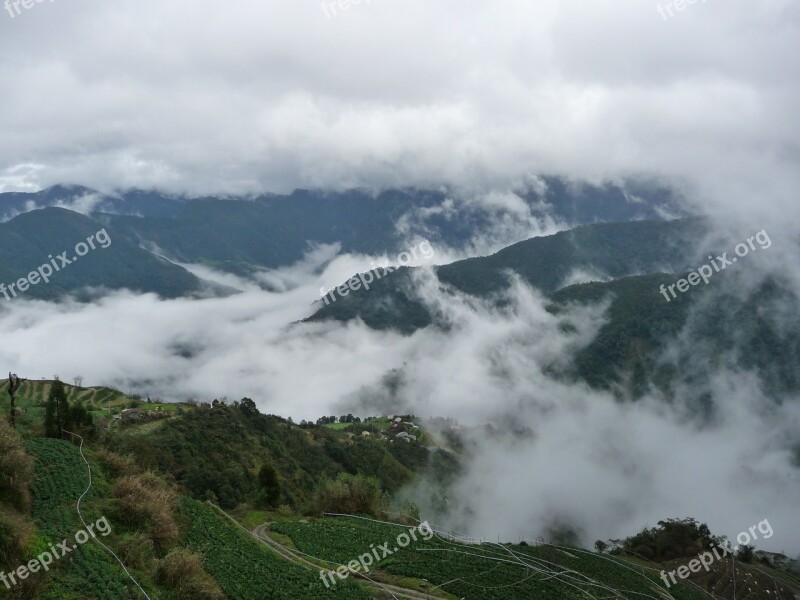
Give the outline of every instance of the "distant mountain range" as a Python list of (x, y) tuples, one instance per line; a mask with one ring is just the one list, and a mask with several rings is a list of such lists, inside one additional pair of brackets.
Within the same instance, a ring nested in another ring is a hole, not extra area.
[[(67, 293), (93, 287), (111, 289), (127, 288), (139, 292), (152, 292), (167, 298), (179, 297), (202, 291), (207, 285), (183, 268), (153, 255), (122, 237), (109, 232), (110, 245), (105, 249), (98, 244), (83, 257), (76, 257), (75, 247), (103, 228), (102, 224), (88, 217), (65, 209), (52, 207), (23, 214), (6, 223), (0, 224), (0, 281), (7, 286), (35, 271), (42, 265), (55, 263), (54, 274), (46, 285), (41, 282), (28, 288), (24, 293), (24, 297), (55, 300)], [(63, 251), (70, 264), (63, 266), (58, 256)], [(0, 304), (7, 301), (0, 295)]]
[[(122, 237), (135, 244), (153, 243), (169, 258), (188, 263), (202, 263), (239, 274), (248, 274), (257, 269), (286, 266), (301, 260), (312, 244), (340, 244), (342, 251), (373, 254), (406, 250), (403, 245), (414, 235), (451, 248), (462, 248), (494, 225), (507, 208), (466, 201), (453, 211), (452, 203), (457, 194), (441, 190), (388, 190), (377, 195), (357, 190), (338, 192), (298, 190), (288, 195), (266, 195), (250, 198), (205, 198), (189, 199), (138, 190), (108, 196), (80, 186), (57, 186), (34, 194), (16, 193), (0, 194), (0, 216), (6, 219), (39, 207), (59, 206), (96, 216)], [(681, 214), (674, 192), (654, 183), (630, 182), (598, 186), (546, 176), (543, 187), (516, 192), (530, 219), (551, 219), (566, 228), (588, 223), (650, 219)]]
[[(760, 375), (763, 387), (771, 393), (800, 392), (800, 318), (781, 309), (796, 302), (789, 282), (770, 278), (745, 297), (736, 282), (741, 272), (720, 272), (708, 286), (702, 285), (668, 303), (660, 291), (697, 267), (704, 258), (702, 243), (709, 232), (705, 219), (694, 218), (669, 221), (645, 221), (589, 225), (553, 235), (522, 241), (487, 257), (471, 258), (433, 269), (439, 282), (448, 290), (494, 301), (501, 309), (507, 301), (502, 292), (509, 288), (512, 275), (549, 297), (551, 313), (566, 313), (574, 306), (608, 302), (606, 321), (596, 337), (578, 352), (570, 368), (546, 367), (554, 374), (585, 382), (596, 388), (610, 389), (625, 397), (638, 398), (653, 385), (671, 396), (677, 383), (693, 382), (690, 394), (701, 404), (708, 381), (698, 364), (752, 371)], [(318, 309), (307, 321), (360, 319), (373, 329), (391, 329), (410, 334), (424, 327), (450, 328), (447, 318), (429, 308), (414, 282), (418, 269), (403, 268), (378, 279), (366, 291), (363, 287), (316, 304)], [(677, 342), (679, 333), (696, 341), (689, 352), (674, 362), (664, 361), (662, 354), (669, 344)], [(703, 352), (702, 360), (695, 360), (694, 352)], [(579, 279), (595, 281), (575, 283)]]
[(185, 203), (184, 199), (150, 191), (130, 190), (120, 194), (108, 195), (83, 186), (67, 185), (58, 185), (34, 193), (10, 192), (0, 194), (0, 220), (6, 221), (20, 214), (47, 207), (60, 207), (84, 213), (102, 212), (160, 217), (176, 216)]
[[(735, 353), (732, 364), (759, 372), (770, 391), (800, 390), (796, 366), (800, 358), (800, 324), (790, 319), (777, 326), (768, 307), (794, 301), (787, 285), (769, 280), (750, 298), (729, 295), (708, 303), (708, 294), (725, 294), (725, 275), (668, 304), (658, 290), (661, 284), (668, 285), (701, 262), (708, 228), (704, 219), (643, 220), (639, 217), (675, 214), (670, 194), (653, 190), (649, 201), (616, 187), (595, 188), (550, 179), (545, 197), (531, 193), (525, 198), (532, 215), (554, 215), (563, 222), (592, 221), (558, 234), (521, 241), (488, 256), (471, 258), (433, 269), (444, 289), (494, 301), (501, 307), (512, 275), (549, 297), (551, 312), (566, 311), (573, 305), (609, 301), (606, 324), (588, 346), (580, 350), (569, 369), (549, 367), (554, 373), (635, 397), (654, 385), (669, 393), (678, 369), (682, 380), (703, 378), (690, 364), (664, 364), (659, 358), (665, 346), (687, 331), (705, 340), (713, 361)], [(458, 219), (444, 215), (447, 193), (412, 190), (387, 191), (376, 198), (359, 191), (332, 193), (297, 191), (288, 196), (264, 196), (252, 199), (181, 199), (136, 190), (116, 197), (100, 197), (87, 188), (57, 187), (35, 194), (0, 194), (0, 210), (22, 212), (0, 226), (0, 283), (13, 284), (64, 251), (73, 259), (75, 245), (102, 229), (109, 233), (110, 247), (95, 249), (53, 275), (49, 284), (30, 286), (24, 297), (56, 300), (70, 292), (91, 298), (91, 288), (155, 293), (166, 298), (234, 291), (202, 281), (182, 267), (161, 257), (209, 265), (246, 276), (257, 270), (293, 264), (315, 243), (340, 244), (343, 251), (374, 253), (393, 252), (411, 231), (398, 231), (398, 223), (415, 223), (429, 240), (458, 247), (480, 233), (490, 213), (464, 211)], [(447, 328), (449, 324), (425, 304), (414, 284), (416, 269), (402, 268), (327, 305), (319, 301), (309, 321), (361, 319), (369, 327), (410, 333), (431, 326)], [(53, 206), (26, 211), (42, 204), (64, 204), (90, 211), (88, 215)], [(724, 301), (727, 310), (720, 315), (713, 307)], [(594, 222), (614, 218), (622, 222)]]
[[(588, 225), (549, 236), (533, 238), (510, 246), (490, 256), (466, 259), (434, 269), (439, 281), (455, 290), (483, 298), (506, 289), (512, 274), (541, 291), (548, 294), (582, 280), (609, 280), (642, 274), (683, 272), (692, 268), (691, 259), (696, 247), (690, 241), (700, 239), (707, 233), (703, 219), (694, 218), (671, 221), (641, 221)], [(310, 320), (348, 320), (357, 316), (370, 326), (378, 329), (391, 328), (409, 332), (432, 323), (434, 319), (414, 296), (413, 277), (416, 269), (404, 268), (382, 277), (369, 290), (359, 289), (320, 307)]]

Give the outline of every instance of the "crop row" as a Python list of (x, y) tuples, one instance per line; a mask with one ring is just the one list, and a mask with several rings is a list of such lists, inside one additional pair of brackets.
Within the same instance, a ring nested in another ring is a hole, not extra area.
[[(35, 457), (34, 478), (32, 486), (33, 498), (33, 516), (44, 538), (38, 545), (43, 552), (50, 544), (57, 544), (63, 539), (73, 540), (77, 531), (83, 528), (76, 511), (77, 500), (88, 486), (88, 470), (76, 447), (65, 441), (53, 439), (32, 439), (27, 442), (28, 451)], [(56, 561), (53, 566), (57, 575), (48, 579), (44, 591), (38, 596), (44, 600), (66, 600), (88, 598), (99, 600), (127, 600), (141, 597), (110, 555), (92, 541), (78, 547), (65, 557)], [(82, 511), (86, 519), (90, 520), (91, 502), (98, 498), (98, 489), (106, 486), (98, 469), (93, 469), (94, 480), (91, 491), (84, 499)]]
[(194, 500), (182, 497), (182, 513), (192, 521), (186, 539), (188, 547), (204, 556), (204, 567), (219, 583), (225, 593), (233, 600), (317, 600), (324, 598), (347, 600), (369, 600), (370, 596), (351, 581), (342, 582), (330, 589), (326, 588), (317, 573), (287, 562), (227, 522), (210, 507)]
[[(549, 546), (538, 548), (489, 544), (477, 545), (456, 544), (436, 537), (428, 541), (412, 542), (406, 549), (398, 548), (395, 541), (404, 528), (355, 518), (326, 518), (309, 523), (287, 522), (272, 524), (272, 530), (290, 537), (299, 550), (321, 559), (345, 563), (388, 542), (392, 554), (377, 565), (387, 573), (419, 579), (425, 579), (457, 597), (473, 600), (527, 600), (531, 598), (546, 600), (598, 597), (641, 599), (643, 594), (660, 597), (654, 576), (642, 574), (641, 570), (589, 553), (563, 551)], [(679, 600), (694, 600), (700, 597), (694, 590), (673, 588), (673, 596)]]

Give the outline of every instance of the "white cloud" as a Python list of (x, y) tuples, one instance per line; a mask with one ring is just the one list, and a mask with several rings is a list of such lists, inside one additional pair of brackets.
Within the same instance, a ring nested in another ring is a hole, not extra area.
[[(467, 1), (373, 0), (328, 19), (317, 2), (170, 0), (130, 0), (101, 4), (84, 0), (44, 3), (14, 18), (0, 13), (0, 136), (0, 190), (27, 190), (58, 183), (77, 183), (106, 190), (132, 186), (198, 194), (285, 191), (298, 187), (449, 185), (465, 198), (442, 209), (469, 211), (471, 197), (501, 218), (476, 236), (474, 251), (489, 251), (508, 239), (557, 229), (559, 224), (531, 219), (510, 191), (544, 172), (594, 180), (646, 173), (686, 189), (689, 204), (711, 215), (721, 232), (768, 228), (776, 246), (752, 260), (753, 273), (783, 272), (796, 283), (800, 147), (797, 142), (800, 3), (790, 0), (698, 2), (666, 22), (658, 15), (658, 0)], [(428, 300), (458, 325), (448, 334), (426, 331), (408, 337), (371, 331), (359, 323), (291, 325), (309, 314), (321, 287), (334, 285), (376, 257), (334, 256), (332, 248), (319, 248), (302, 265), (263, 275), (276, 292), (224, 275), (244, 293), (221, 299), (163, 301), (119, 292), (93, 304), (18, 302), (0, 309), (0, 361), (26, 377), (84, 374), (86, 384), (128, 385), (149, 380), (146, 391), (175, 399), (253, 396), (264, 410), (310, 419), (364, 398), (393, 368), (409, 373), (398, 399), (418, 411), (458, 416), (464, 420), (515, 419), (536, 433), (531, 439), (486, 441), (454, 500), (474, 517), (462, 525), (475, 533), (514, 536), (562, 515), (594, 537), (628, 534), (663, 517), (692, 515), (731, 535), (766, 517), (775, 527), (772, 549), (799, 550), (797, 470), (788, 471), (785, 445), (799, 418), (792, 402), (768, 416), (756, 410), (770, 402), (744, 376), (730, 373), (713, 374), (715, 398), (728, 408), (725, 419), (707, 431), (694, 428), (653, 400), (622, 408), (605, 395), (551, 381), (540, 367), (549, 360), (560, 360), (601, 322), (596, 311), (577, 315), (578, 337), (565, 336), (536, 294), (517, 286), (510, 315), (439, 291), (423, 280)], [(437, 263), (453, 257), (443, 248)]]
[(0, 129), (6, 142), (0, 152), (0, 169), (35, 162), (45, 166), (36, 176), (40, 184), (70, 182), (105, 188), (154, 186), (203, 194), (359, 185), (376, 186), (447, 184), (473, 189), (512, 189), (532, 173), (557, 172), (591, 179), (646, 171), (684, 180), (700, 189), (696, 199), (703, 204), (743, 203), (755, 192), (780, 197), (797, 188), (797, 116), (798, 5), (788, 0), (772, 0), (754, 5), (741, 0), (696, 4), (667, 22), (658, 15), (656, 2), (499, 1), (491, 4), (450, 0), (437, 3), (389, 0), (359, 5), (329, 20), (317, 3), (234, 2), (130, 0), (102, 6), (82, 0), (42, 5), (20, 16), (0, 20), (0, 52), (8, 58), (0, 69), (5, 91), (0, 103)]

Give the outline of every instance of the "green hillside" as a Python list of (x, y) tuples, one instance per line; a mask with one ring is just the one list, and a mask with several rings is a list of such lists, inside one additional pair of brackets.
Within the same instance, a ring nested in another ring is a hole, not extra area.
[[(550, 312), (567, 315), (571, 307), (608, 302), (606, 321), (594, 339), (578, 351), (567, 374), (582, 380), (597, 388), (614, 389), (626, 395), (638, 397), (652, 385), (670, 393), (676, 383), (688, 383), (692, 389), (683, 393), (693, 394), (699, 402), (705, 392), (707, 370), (732, 364), (758, 374), (766, 390), (775, 395), (800, 391), (800, 375), (796, 367), (800, 360), (800, 315), (784, 315), (780, 307), (795, 302), (791, 282), (769, 279), (746, 296), (737, 291), (735, 273), (722, 272), (707, 286), (701, 286), (667, 303), (659, 291), (660, 286), (672, 283), (681, 276), (661, 274), (626, 278), (611, 282), (581, 284), (560, 290), (551, 296)], [(661, 353), (680, 336), (703, 341), (684, 350), (676, 360), (668, 360)]]
[[(297, 190), (289, 195), (266, 195), (254, 198), (206, 198), (187, 201), (167, 216), (106, 215), (112, 230), (137, 244), (142, 241), (154, 242), (170, 256), (188, 262), (208, 263), (229, 271), (247, 273), (258, 268), (276, 268), (300, 261), (311, 243), (341, 244), (342, 251), (374, 254), (404, 252), (407, 241), (398, 231), (397, 223), (406, 222), (413, 234), (428, 237), (435, 246), (461, 247), (470, 242), (475, 232), (490, 229), (495, 214), (466, 203), (458, 214), (449, 211), (446, 217), (439, 209), (451, 199), (451, 192), (406, 188), (373, 194), (362, 190), (327, 191), (321, 190)], [(520, 199), (526, 203), (532, 216), (554, 218), (571, 226), (594, 222), (657, 219), (661, 210), (680, 214), (672, 191), (651, 183), (630, 181), (624, 185), (641, 200), (633, 203), (625, 190), (612, 183), (595, 186), (585, 182), (565, 181), (557, 177), (546, 177), (547, 188), (543, 198), (531, 190), (519, 190)]]
[[(549, 297), (551, 313), (567, 314), (572, 306), (608, 304), (604, 324), (594, 339), (574, 356), (568, 368), (549, 366), (548, 372), (586, 382), (594, 388), (611, 389), (623, 396), (640, 397), (652, 385), (670, 394), (674, 382), (689, 383), (699, 399), (703, 395), (704, 373), (695, 373), (695, 364), (721, 364), (725, 359), (759, 375), (766, 389), (773, 393), (800, 392), (800, 316), (786, 314), (781, 307), (797, 303), (791, 281), (772, 277), (744, 297), (736, 278), (747, 273), (729, 270), (715, 274), (714, 279), (667, 303), (659, 287), (671, 285), (695, 267), (690, 252), (703, 237), (705, 222), (697, 219), (588, 225), (547, 237), (535, 238), (510, 246), (491, 256), (464, 260), (436, 269), (437, 278), (448, 288), (483, 298), (495, 298), (500, 309), (505, 301), (501, 293), (509, 284), (509, 274), (514, 274)], [(414, 283), (415, 269), (403, 268), (375, 281), (369, 289), (360, 288), (330, 303), (317, 302), (317, 310), (307, 321), (362, 319), (367, 326), (378, 330), (393, 329), (406, 334), (431, 326), (447, 329), (449, 322), (428, 310)], [(704, 342), (692, 347), (704, 359), (700, 361), (685, 351), (679, 363), (663, 361), (660, 353), (678, 338), (679, 333)], [(566, 286), (574, 272), (594, 273), (611, 280)]]
[(376, 478), (384, 490), (394, 493), (417, 476), (431, 475), (433, 479), (447, 481), (458, 469), (457, 462), (446, 454), (433, 453), (419, 445), (407, 446), (314, 425), (301, 427), (276, 416), (257, 414), (250, 406), (240, 405), (195, 408), (169, 420), (156, 430), (134, 427), (123, 429), (107, 441), (112, 449), (123, 454), (134, 454), (141, 465), (168, 474), (199, 499), (211, 499), (226, 508), (233, 508), (242, 503), (257, 503), (259, 491), (257, 475), (263, 463), (273, 465), (283, 483), (279, 504), (286, 504), (297, 510), (310, 510), (316, 485), (325, 478), (335, 479), (340, 473), (357, 474)]
[[(105, 227), (99, 221), (61, 208), (47, 208), (26, 213), (0, 225), (0, 282), (8, 286), (38, 269), (41, 265), (50, 264), (51, 255), (60, 271), (53, 268), (48, 283), (41, 280), (22, 293), (23, 297), (53, 300), (68, 292), (76, 291), (86, 286), (101, 287), (114, 290), (124, 288), (139, 292), (152, 292), (168, 298), (179, 297), (201, 289), (201, 282), (186, 270), (153, 255), (122, 237), (109, 232), (110, 245), (102, 234), (92, 250), (88, 243), (85, 256), (76, 256), (76, 247)], [(70, 264), (64, 265), (58, 256), (65, 252)]]
[[(39, 534), (35, 545), (44, 550), (49, 544), (64, 539), (70, 539), (83, 527), (76, 510), (76, 501), (89, 485), (89, 472), (75, 445), (62, 440), (35, 438), (28, 441), (29, 452), (35, 459), (35, 475), (32, 493), (34, 500), (32, 514), (37, 524)], [(120, 566), (109, 553), (97, 544), (80, 545), (67, 559), (57, 562), (51, 576), (40, 584), (37, 597), (48, 600), (92, 597), (101, 600), (132, 599), (141, 597), (138, 590), (131, 589), (131, 582)], [(93, 484), (89, 494), (83, 499), (81, 512), (87, 522), (93, 522), (110, 512), (107, 500), (110, 485), (96, 462), (92, 462)], [(116, 535), (102, 538), (104, 543), (116, 546), (124, 540), (118, 532)], [(147, 579), (146, 573), (136, 573), (137, 579)]]
[[(612, 279), (645, 273), (682, 272), (691, 267), (690, 241), (701, 238), (706, 224), (699, 218), (671, 221), (642, 221), (588, 225), (550, 236), (533, 238), (510, 246), (490, 256), (465, 259), (436, 269), (437, 276), (442, 283), (467, 294), (484, 297), (500, 292), (508, 287), (511, 272), (544, 293), (551, 293), (567, 285), (571, 275), (580, 272), (597, 273)], [(347, 321), (360, 316), (368, 326), (377, 329), (396, 329), (408, 333), (434, 323), (435, 319), (416, 296), (411, 282), (415, 269), (404, 268), (378, 279), (369, 290), (359, 289), (328, 304), (318, 303), (318, 310), (308, 321), (332, 320)]]
[[(463, 542), (428, 531), (406, 513), (414, 508), (390, 509), (392, 497), (410, 479), (427, 476), (444, 484), (457, 471), (457, 462), (428, 460), (429, 449), (420, 444), (391, 444), (383, 435), (386, 419), (361, 424), (375, 439), (322, 425), (299, 424), (259, 413), (251, 402), (174, 407), (154, 428), (148, 419), (119, 421), (99, 410), (93, 427), (84, 428), (84, 441), (40, 437), (41, 426), (30, 409), (58, 390), (54, 382), (29, 381), (19, 391), (20, 406), (27, 409), (23, 437), (9, 429), (4, 412), (0, 422), (0, 572), (11, 573), (66, 540), (67, 554), (8, 587), (0, 586), (0, 598), (61, 600), (147, 598), (167, 600), (280, 600), (408, 598), (418, 600), (489, 600), (598, 598), (700, 600), (712, 586), (720, 598), (731, 599), (728, 564), (721, 564), (708, 575), (665, 589), (658, 574), (697, 550), (695, 540), (645, 531), (603, 554), (550, 541), (534, 545)], [(764, 565), (736, 565), (739, 600), (789, 600), (800, 591), (800, 582), (788, 574)], [(111, 389), (64, 387), (71, 402), (94, 407), (124, 407), (133, 400)], [(337, 569), (381, 548), (382, 555), (372, 563), (368, 581), (356, 575), (325, 585), (319, 571)], [(335, 517), (325, 516), (315, 499), (324, 497), (325, 512), (340, 512), (363, 501), (371, 493), (377, 513)], [(279, 495), (264, 495), (261, 464), (273, 464)], [(637, 557), (649, 553), (650, 536), (660, 552), (670, 548), (669, 562), (655, 563)], [(95, 535), (78, 538), (90, 525)], [(742, 593), (745, 582), (756, 590)], [(226, 513), (217, 503), (232, 505)]]

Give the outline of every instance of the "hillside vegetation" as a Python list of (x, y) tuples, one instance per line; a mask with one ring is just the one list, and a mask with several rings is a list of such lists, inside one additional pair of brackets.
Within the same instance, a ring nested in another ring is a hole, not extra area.
[[(149, 598), (168, 600), (361, 599), (388, 597), (381, 587), (390, 586), (399, 597), (423, 599), (580, 598), (601, 593), (616, 598), (664, 597), (685, 600), (707, 597), (692, 585), (678, 584), (666, 596), (656, 573), (664, 566), (637, 557), (647, 551), (641, 537), (631, 539), (637, 553), (596, 554), (573, 546), (468, 544), (436, 535), (425, 536), (375, 562), (369, 582), (355, 576), (326, 587), (318, 570), (335, 568), (395, 539), (402, 530), (416, 525), (413, 506), (395, 506), (392, 496), (413, 479), (426, 478), (444, 484), (458, 474), (458, 456), (413, 443), (390, 443), (388, 420), (353, 422), (344, 429), (332, 428), (328, 416), (316, 424), (297, 425), (279, 417), (259, 414), (252, 401), (174, 406), (160, 411), (110, 388), (79, 388), (52, 381), (24, 381), (17, 396), (23, 419), (17, 434), (5, 423), (6, 403), (0, 429), (0, 570), (9, 574), (63, 540), (72, 540), (88, 524), (106, 522), (109, 529), (76, 546), (47, 570), (32, 573), (10, 590), (0, 584), (0, 598), (59, 600)], [(87, 406), (94, 422), (83, 427), (83, 447), (76, 435), (43, 437), (42, 405), (61, 394), (75, 405)], [(800, 582), (765, 565), (737, 566), (737, 579), (769, 584), (780, 593), (770, 598), (791, 599), (787, 590), (800, 590)], [(149, 409), (121, 419), (109, 411), (121, 411), (133, 403)], [(697, 585), (714, 585), (726, 591), (724, 570)], [(361, 517), (322, 518), (322, 512), (361, 513)], [(404, 525), (385, 520), (401, 511)], [(373, 430), (371, 436), (355, 435), (356, 427)], [(165, 413), (153, 421), (147, 414)], [(770, 597), (750, 594), (747, 599)]]
[[(0, 281), (8, 286), (38, 269), (41, 265), (50, 264), (52, 274), (46, 284), (41, 279), (21, 294), (28, 298), (55, 300), (70, 292), (77, 292), (86, 286), (115, 290), (123, 288), (139, 292), (150, 292), (169, 298), (184, 296), (203, 288), (200, 280), (183, 268), (151, 254), (125, 238), (110, 232), (106, 248), (98, 242), (81, 257), (76, 257), (75, 246), (104, 228), (101, 222), (65, 209), (52, 207), (23, 214), (5, 223), (0, 223)], [(70, 264), (64, 265), (58, 257), (63, 251)], [(50, 261), (53, 256), (57, 270)], [(9, 298), (13, 301), (13, 295), (9, 290)]]

